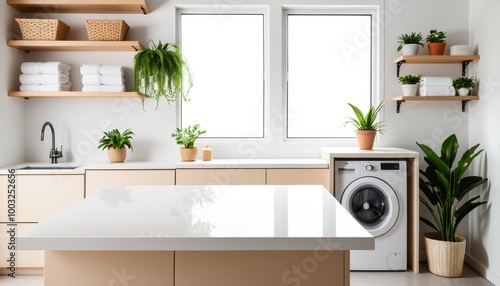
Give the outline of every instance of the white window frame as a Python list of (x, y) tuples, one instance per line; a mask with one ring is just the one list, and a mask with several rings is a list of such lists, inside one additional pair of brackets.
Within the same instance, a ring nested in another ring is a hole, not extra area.
[[(203, 144), (208, 143), (214, 143), (218, 145), (225, 145), (244, 144), (247, 142), (260, 142), (261, 144), (265, 144), (269, 142), (269, 137), (266, 131), (269, 121), (270, 91), (270, 54), (269, 33), (270, 29), (269, 20), (269, 6), (251, 5), (237, 5), (231, 6), (231, 9), (222, 9), (216, 5), (182, 5), (180, 6), (176, 6), (176, 24), (178, 28), (176, 30), (176, 42), (181, 42), (181, 35), (180, 31), (181, 27), (181, 14), (197, 14), (201, 15), (212, 14), (243, 15), (247, 14), (252, 15), (258, 14), (263, 15), (264, 19), (263, 27), (264, 39), (264, 110), (263, 115), (264, 125), (263, 123), (264, 132), (263, 133), (264, 137), (238, 138), (229, 137), (225, 138), (213, 138), (201, 136), (197, 141)], [(182, 121), (181, 106), (182, 102), (177, 101), (176, 106), (177, 114), (176, 121), (176, 125), (180, 126)]]
[[(223, 9), (216, 5), (176, 5), (176, 42), (180, 42), (180, 13), (199, 14), (219, 13), (236, 14), (264, 14), (264, 20), (264, 138), (199, 138), (197, 142), (241, 147), (250, 144), (257, 146), (261, 149), (267, 145), (282, 146), (323, 146), (333, 144), (337, 146), (353, 146), (356, 140), (354, 133), (352, 138), (287, 138), (286, 130), (287, 106), (287, 55), (286, 48), (287, 40), (286, 25), (288, 14), (337, 14), (341, 13), (350, 14), (370, 14), (372, 18), (372, 88), (371, 101), (374, 106), (383, 100), (384, 89), (383, 80), (384, 69), (383, 58), (383, 49), (384, 29), (382, 29), (383, 21), (381, 17), (384, 7), (383, 1), (367, 1), (371, 4), (362, 4), (366, 1), (356, 1), (360, 4), (332, 5), (280, 5), (281, 10), (277, 13), (274, 4), (262, 5), (231, 5)], [(177, 113), (176, 118), (176, 125), (180, 126), (181, 119), (180, 106), (181, 102), (177, 101), (176, 106)], [(383, 112), (379, 119), (384, 120)]]
[[(287, 72), (288, 68), (287, 37), (287, 23), (288, 15), (322, 15), (335, 14), (354, 15), (358, 14), (371, 16), (371, 33), (372, 37), (371, 46), (371, 56), (372, 60), (371, 71), (371, 87), (372, 91), (370, 100), (372, 105), (376, 105), (383, 100), (382, 93), (383, 84), (381, 75), (383, 74), (382, 55), (383, 48), (381, 47), (383, 37), (382, 33), (383, 29), (380, 28), (380, 7), (377, 5), (347, 5), (329, 6), (284, 6), (282, 15), (283, 37), (283, 78), (282, 88), (283, 92), (283, 102), (282, 109), (285, 120), (283, 128), (283, 142), (313, 145), (323, 145), (327, 143), (338, 143), (342, 145), (349, 145), (356, 140), (354, 132), (352, 137), (346, 138), (287, 138), (287, 108), (288, 104), (287, 87)], [(353, 35), (353, 45), (355, 45), (355, 39), (356, 35)], [(341, 128), (342, 122), (338, 122), (338, 128)], [(383, 120), (383, 114), (380, 114), (380, 119)]]

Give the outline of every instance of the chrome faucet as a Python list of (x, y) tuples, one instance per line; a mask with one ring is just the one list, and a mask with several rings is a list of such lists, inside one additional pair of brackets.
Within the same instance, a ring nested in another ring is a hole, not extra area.
[(58, 151), (56, 147), (55, 146), (55, 132), (53, 126), (50, 122), (46, 121), (44, 124), (41, 131), (41, 141), (44, 141), (44, 134), (46, 126), (49, 126), (52, 134), (52, 147), (50, 151), (49, 158), (51, 158), (51, 162), (52, 164), (56, 164), (58, 158), (62, 158), (63, 157), (62, 150), (62, 144), (61, 147), (61, 151)]

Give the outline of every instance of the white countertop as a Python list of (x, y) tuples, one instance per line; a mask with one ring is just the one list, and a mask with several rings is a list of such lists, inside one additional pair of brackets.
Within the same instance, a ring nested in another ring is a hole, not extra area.
[(375, 147), (371, 150), (362, 150), (357, 147), (322, 147), (321, 150), (321, 156), (323, 160), (327, 161), (331, 158), (368, 158), (385, 158), (389, 159), (396, 158), (418, 158), (419, 154), (418, 152), (406, 149), (401, 148), (385, 147)]
[(19, 233), (17, 239), (18, 249), (23, 250), (313, 250), (324, 249), (329, 250), (374, 249), (374, 239), (337, 201), (323, 186), (128, 186), (105, 189)]
[[(178, 169), (185, 169), (189, 168), (194, 169), (225, 168), (305, 168), (329, 168), (329, 163), (322, 159), (302, 159), (217, 159), (210, 161), (197, 160), (193, 162), (173, 161), (126, 161), (122, 163), (110, 163), (106, 161), (73, 163), (63, 162), (55, 164), (36, 162), (28, 162), (2, 167), (0, 167), (0, 174), (8, 174), (8, 169), (15, 169), (17, 174), (84, 174), (86, 170), (92, 169), (95, 170), (127, 170), (169, 169), (173, 170)], [(46, 169), (22, 169), (28, 166), (35, 167), (49, 167)], [(73, 169), (51, 169), (51, 167), (77, 167)]]

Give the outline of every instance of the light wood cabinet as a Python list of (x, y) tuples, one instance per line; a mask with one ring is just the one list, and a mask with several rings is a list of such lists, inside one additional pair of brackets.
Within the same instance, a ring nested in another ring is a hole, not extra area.
[(267, 169), (267, 185), (323, 185), (329, 191), (329, 169)]
[(113, 186), (136, 185), (175, 185), (175, 170), (86, 170), (85, 183), (85, 197), (95, 193), (104, 188)]
[[(41, 268), (44, 267), (44, 251), (17, 251), (15, 254), (15, 260), (16, 274), (42, 274)], [(10, 251), (8, 247), (11, 239), (8, 231), (12, 231), (12, 228), (15, 228), (13, 232), (17, 234), (21, 231), (35, 224), (33, 223), (20, 223), (15, 226), (10, 226), (5, 223), (0, 223), (0, 274), (6, 274), (10, 273), (9, 268), (11, 262), (7, 261), (10, 259)]]
[[(84, 175), (16, 175), (15, 202), (15, 222), (38, 222), (72, 204), (82, 199), (84, 194)], [(0, 196), (2, 200), (7, 199), (8, 195), (7, 174), (0, 176)], [(0, 205), (0, 222), (9, 222), (8, 215), (8, 207), (5, 203)]]
[[(70, 205), (75, 203), (82, 199), (84, 194), (84, 175), (20, 175), (16, 174), (15, 181), (15, 193), (8, 193), (7, 175), (0, 175), (0, 201), (5, 202), (9, 199), (15, 199), (15, 221), (9, 221), (7, 203), (0, 204), (0, 269), (0, 274), (8, 274), (9, 270), (6, 267), (11, 263), (7, 261), (10, 257), (8, 249), (8, 244), (10, 241), (10, 233), (6, 232), (13, 228), (16, 234), (28, 227), (65, 208)], [(44, 263), (44, 256), (43, 251), (34, 251), (16, 250), (15, 259), (16, 274), (41, 274)], [(7, 197), (14, 194), (15, 197)]]
[(266, 185), (266, 169), (176, 169), (176, 185)]

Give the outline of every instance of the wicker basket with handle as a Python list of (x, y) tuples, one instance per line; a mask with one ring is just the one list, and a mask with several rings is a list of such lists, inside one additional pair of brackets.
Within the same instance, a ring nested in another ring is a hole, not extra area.
[(66, 40), (70, 27), (63, 22), (57, 19), (32, 19), (16, 18), (15, 20), (19, 25), (21, 30), (22, 36), (24, 40)]
[(89, 40), (92, 41), (123, 41), (129, 28), (128, 24), (122, 20), (97, 20), (93, 19), (91, 20), (87, 19), (85, 22)]

